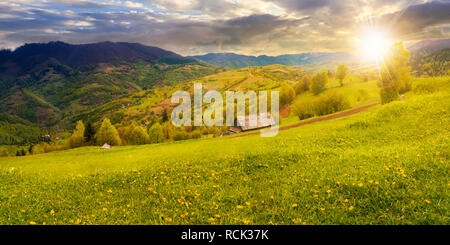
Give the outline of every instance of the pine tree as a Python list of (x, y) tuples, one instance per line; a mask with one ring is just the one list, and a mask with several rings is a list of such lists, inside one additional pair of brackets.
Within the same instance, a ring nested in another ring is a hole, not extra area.
[(73, 133), (70, 137), (69, 140), (69, 147), (72, 148), (80, 147), (84, 145), (85, 141), (85, 127), (82, 121), (81, 120), (77, 122), (75, 131)]
[(85, 140), (88, 144), (92, 144), (94, 140), (95, 134), (95, 129), (91, 121), (89, 120), (88, 120), (85, 126), (85, 129), (84, 134)]
[(121, 144), (121, 140), (117, 131), (115, 127), (113, 126), (108, 118), (105, 118), (102, 123), (96, 135), (96, 141), (98, 145), (102, 145), (106, 143), (110, 145), (119, 145)]

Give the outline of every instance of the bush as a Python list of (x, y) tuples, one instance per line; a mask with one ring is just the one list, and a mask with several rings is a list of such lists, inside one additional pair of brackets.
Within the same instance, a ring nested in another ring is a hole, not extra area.
[(303, 120), (314, 116), (313, 108), (314, 106), (314, 101), (308, 100), (303, 100), (305, 101), (300, 101), (295, 104), (292, 109), (293, 109), (293, 113), (301, 120)]
[(385, 87), (381, 88), (380, 93), (381, 100), (382, 104), (385, 104), (391, 102), (395, 100), (399, 97), (398, 89), (394, 86), (388, 86), (390, 87)]
[(315, 115), (318, 116), (330, 114), (340, 111), (344, 110), (350, 107), (350, 104), (347, 98), (343, 95), (342, 94), (335, 91), (331, 91), (329, 92), (324, 94), (317, 100), (316, 101), (314, 106), (313, 109)]
[(182, 140), (189, 139), (188, 134), (184, 131), (176, 131), (173, 136), (173, 140), (176, 141)]
[(312, 99), (307, 100), (299, 101), (294, 105), (293, 110), (294, 114), (301, 120), (303, 120), (315, 116), (320, 116), (334, 113), (340, 111), (344, 110), (350, 107), (350, 104), (347, 98), (343, 95), (335, 91), (331, 91), (321, 95), (320, 97)]

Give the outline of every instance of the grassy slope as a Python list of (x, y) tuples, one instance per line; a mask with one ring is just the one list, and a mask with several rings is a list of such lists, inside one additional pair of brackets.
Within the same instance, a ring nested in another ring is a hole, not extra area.
[(303, 224), (449, 224), (449, 149), (450, 91), (447, 87), (437, 94), (407, 95), (408, 99), (377, 107), (357, 115), (283, 131), (275, 138), (263, 138), (256, 136), (233, 139), (206, 139), (155, 145), (118, 147), (107, 152), (94, 147), (16, 158), (4, 158), (0, 160), (0, 224), (27, 224), (31, 222), (53, 224)]

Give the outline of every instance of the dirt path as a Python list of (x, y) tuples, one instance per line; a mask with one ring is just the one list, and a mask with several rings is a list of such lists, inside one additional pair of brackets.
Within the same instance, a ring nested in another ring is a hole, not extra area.
[[(310, 120), (291, 125), (287, 126), (280, 127), (278, 130), (280, 131), (298, 127), (305, 125), (314, 123), (318, 122), (331, 120), (347, 116), (359, 113), (366, 110), (379, 104), (380, 103), (375, 103), (365, 106), (364, 106), (347, 111), (327, 116), (315, 118)], [(250, 133), (229, 137), (223, 138), (224, 139), (228, 139), (237, 138), (255, 135), (259, 135), (261, 133), (258, 131)]]

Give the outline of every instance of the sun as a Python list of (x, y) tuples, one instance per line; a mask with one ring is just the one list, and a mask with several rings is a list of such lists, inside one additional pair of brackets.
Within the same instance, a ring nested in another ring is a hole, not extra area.
[(391, 44), (391, 42), (385, 32), (374, 29), (366, 30), (358, 39), (359, 52), (365, 60), (372, 61), (381, 61), (384, 56), (387, 52)]

